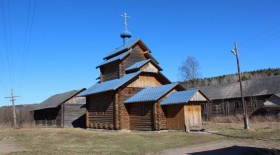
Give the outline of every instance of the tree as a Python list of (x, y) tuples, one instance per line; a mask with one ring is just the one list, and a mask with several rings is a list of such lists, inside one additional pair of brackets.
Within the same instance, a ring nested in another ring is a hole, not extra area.
[(185, 81), (190, 81), (191, 85), (191, 87), (194, 87), (195, 81), (196, 80), (200, 77), (199, 68), (199, 63), (196, 59), (195, 57), (188, 56), (186, 60), (184, 60), (179, 68), (179, 74), (178, 74), (184, 82)]

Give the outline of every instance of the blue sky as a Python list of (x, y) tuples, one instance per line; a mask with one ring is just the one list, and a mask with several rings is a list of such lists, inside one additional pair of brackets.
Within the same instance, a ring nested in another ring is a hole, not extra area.
[(280, 53), (280, 1), (276, 0), (180, 0), (173, 1), (169, 0), (154, 1), (148, 0), (137, 1), (117, 0), (107, 0), (101, 1), (91, 0), (1, 0), (0, 15), (0, 106), (11, 104), (9, 100), (3, 98), (10, 95), (10, 89), (14, 87), (15, 95), (20, 95), (15, 104), (24, 104), (39, 103), (52, 95), (79, 88), (87, 88), (98, 81), (94, 80), (99, 76), (99, 70), (94, 67), (102, 62), (102, 58), (114, 49), (122, 45), (122, 40), (119, 36), (123, 29), (123, 19), (119, 16), (126, 11), (131, 17), (128, 21), (128, 28), (133, 34), (131, 41), (137, 38), (141, 38), (151, 50), (153, 55), (159, 62), (164, 74), (172, 81), (177, 81), (178, 68), (183, 60), (188, 56), (192, 56), (199, 60), (202, 77), (209, 77), (233, 73), (237, 72), (235, 56), (229, 52), (234, 46), (234, 40), (238, 41), (241, 67), (241, 71), (248, 71), (260, 69), (280, 67), (279, 59)]

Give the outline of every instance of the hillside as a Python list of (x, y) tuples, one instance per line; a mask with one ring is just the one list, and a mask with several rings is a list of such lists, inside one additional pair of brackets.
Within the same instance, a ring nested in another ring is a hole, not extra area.
[[(224, 84), (237, 82), (239, 81), (238, 74), (228, 74), (230, 75), (225, 75), (214, 77), (198, 79), (194, 80), (194, 85), (192, 81), (179, 82), (186, 88), (192, 88), (196, 87), (213, 85)], [(270, 76), (280, 75), (280, 68), (274, 68), (276, 69), (267, 68), (269, 69), (264, 69), (252, 71), (244, 72), (242, 73), (241, 78), (242, 81), (253, 79)]]

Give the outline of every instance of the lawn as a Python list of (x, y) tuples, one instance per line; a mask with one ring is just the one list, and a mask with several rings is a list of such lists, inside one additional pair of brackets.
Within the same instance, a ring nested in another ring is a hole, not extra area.
[(87, 130), (83, 129), (51, 128), (26, 128), (17, 130), (11, 129), (0, 129), (0, 142), (12, 143), (26, 148), (26, 151), (16, 152), (10, 154), (89, 154), (138, 154), (153, 153), (172, 148), (182, 147), (227, 139), (261, 141), (266, 144), (271, 144), (271, 148), (280, 148), (280, 124), (260, 124), (252, 125), (250, 130), (247, 131), (242, 129), (242, 124), (218, 124), (206, 123), (203, 128), (215, 134), (199, 133), (188, 133), (176, 131), (168, 132), (147, 132), (135, 131), (127, 132), (105, 131)]

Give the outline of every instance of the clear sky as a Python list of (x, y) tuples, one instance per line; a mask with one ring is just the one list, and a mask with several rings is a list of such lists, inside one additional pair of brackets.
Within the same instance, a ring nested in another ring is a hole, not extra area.
[(96, 83), (96, 79), (99, 75), (99, 70), (94, 67), (102, 63), (102, 58), (114, 49), (122, 45), (122, 40), (119, 35), (123, 30), (123, 19), (119, 16), (126, 11), (129, 15), (128, 28), (133, 34), (131, 41), (137, 38), (141, 38), (151, 50), (153, 55), (159, 62), (164, 74), (172, 81), (178, 81), (178, 68), (183, 60), (188, 56), (192, 56), (199, 60), (202, 77), (208, 77), (236, 73), (237, 69), (235, 56), (230, 51), (234, 46), (234, 40), (238, 41), (241, 67), (241, 71), (248, 71), (260, 69), (280, 67), (279, 59), (280, 55), (280, 0), (274, 0), (153, 0), (131, 1), (122, 0), (0, 0), (0, 106), (12, 104), (5, 97), (10, 95), (10, 89), (14, 87), (15, 95), (20, 95), (15, 104), (26, 104), (39, 103), (52, 95), (76, 89), (87, 88)]

